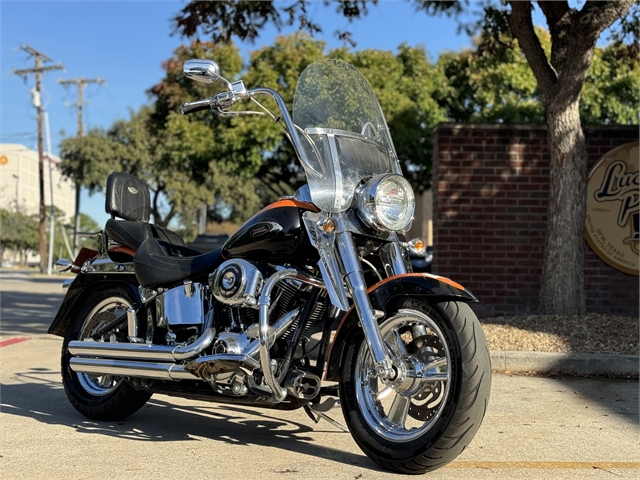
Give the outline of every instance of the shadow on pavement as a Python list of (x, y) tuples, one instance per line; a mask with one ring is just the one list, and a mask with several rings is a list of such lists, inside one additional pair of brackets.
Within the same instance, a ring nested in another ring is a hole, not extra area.
[[(225, 405), (201, 403), (195, 406), (182, 406), (166, 402), (161, 395), (152, 397), (146, 405), (132, 416), (118, 422), (102, 422), (90, 420), (75, 411), (67, 399), (59, 379), (60, 375), (58, 371), (42, 368), (15, 375), (14, 379), (24, 383), (2, 385), (2, 412), (7, 415), (17, 415), (27, 417), (47, 424), (68, 426), (83, 434), (96, 434), (132, 440), (161, 442), (172, 441), (195, 441), (206, 439), (234, 445), (247, 445), (271, 447), (327, 459), (343, 464), (357, 465), (370, 470), (382, 472), (365, 456), (318, 444), (311, 434), (316, 431), (331, 435), (350, 435), (335, 429), (327, 423), (320, 423), (315, 428), (295, 421), (272, 417), (268, 409), (255, 409)], [(287, 412), (278, 412), (278, 416), (286, 416)]]
[(28, 292), (3, 290), (1, 300), (1, 310), (0, 314), (2, 321), (0, 333), (4, 336), (46, 334), (49, 326), (53, 320), (62, 301), (62, 288), (60, 294), (45, 292), (38, 292), (35, 285), (33, 291)]

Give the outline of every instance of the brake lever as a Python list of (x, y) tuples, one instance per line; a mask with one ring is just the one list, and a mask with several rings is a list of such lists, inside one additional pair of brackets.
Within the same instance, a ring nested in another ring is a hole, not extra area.
[(214, 112), (220, 116), (225, 117), (245, 116), (250, 115), (254, 115), (265, 116), (267, 115), (263, 112), (255, 111), (218, 111), (214, 110)]

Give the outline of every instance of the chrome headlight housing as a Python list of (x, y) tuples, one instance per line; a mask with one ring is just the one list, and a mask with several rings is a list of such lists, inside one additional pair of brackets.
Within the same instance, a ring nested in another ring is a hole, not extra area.
[(357, 197), (358, 211), (361, 218), (370, 226), (379, 230), (388, 231), (401, 231), (408, 228), (412, 220), (415, 208), (415, 197), (412, 189), (408, 181), (400, 175), (394, 174), (383, 174), (371, 178), (360, 188)]

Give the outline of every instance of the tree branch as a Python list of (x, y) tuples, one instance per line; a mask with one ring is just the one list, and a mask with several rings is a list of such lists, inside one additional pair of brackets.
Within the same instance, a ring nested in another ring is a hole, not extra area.
[(577, 20), (578, 29), (580, 36), (584, 36), (585, 40), (591, 42), (595, 42), (602, 32), (625, 14), (630, 9), (635, 0), (617, 0), (608, 2), (594, 1), (587, 1), (580, 13)]
[(546, 96), (553, 88), (558, 78), (557, 73), (547, 58), (544, 51), (534, 30), (531, 15), (531, 2), (510, 1), (511, 8), (511, 12), (508, 16), (508, 22), (536, 78), (541, 89)]
[(549, 27), (551, 31), (555, 29), (556, 25), (560, 22), (565, 14), (570, 11), (569, 7), (568, 2), (564, 1), (539, 1), (538, 4), (545, 16), (547, 20)]
[(158, 210), (158, 199), (160, 192), (164, 189), (158, 185), (158, 187), (154, 192), (152, 204), (152, 212), (154, 216), (154, 221), (156, 224), (160, 223), (160, 216)]
[(256, 175), (256, 178), (267, 187), (270, 191), (276, 195), (279, 195), (279, 191), (278, 193), (269, 182), (265, 179), (265, 175)]
[(163, 221), (163, 225), (159, 226), (167, 227), (169, 223), (173, 218), (176, 214), (177, 212), (174, 204), (172, 204), (170, 212), (166, 215)]

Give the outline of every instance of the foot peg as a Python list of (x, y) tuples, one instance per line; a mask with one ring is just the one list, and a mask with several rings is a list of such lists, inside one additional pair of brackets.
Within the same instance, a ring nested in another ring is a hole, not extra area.
[(320, 422), (320, 419), (324, 419), (336, 427), (345, 432), (349, 432), (347, 427), (331, 418), (325, 413), (336, 406), (339, 406), (339, 401), (333, 398), (329, 398), (320, 404), (308, 404), (304, 406), (304, 409), (307, 414), (316, 424)]

